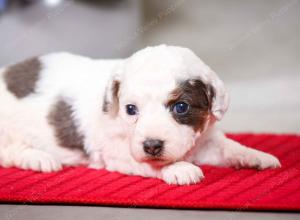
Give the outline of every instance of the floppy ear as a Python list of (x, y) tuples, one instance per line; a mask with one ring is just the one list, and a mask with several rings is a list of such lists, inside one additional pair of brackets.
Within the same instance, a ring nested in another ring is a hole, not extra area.
[(210, 71), (209, 76), (208, 83), (211, 87), (212, 91), (211, 92), (212, 99), (211, 108), (211, 112), (215, 119), (217, 120), (221, 120), (226, 112), (228, 108), (229, 104), (229, 95), (225, 88), (224, 84), (221, 80), (216, 74), (216, 73), (211, 70)]
[(108, 83), (108, 84), (106, 88), (104, 97), (102, 107), (103, 112), (108, 113), (110, 116), (114, 117), (118, 114), (119, 108), (119, 99), (120, 81), (120, 77), (116, 74), (117, 75), (112, 76)]

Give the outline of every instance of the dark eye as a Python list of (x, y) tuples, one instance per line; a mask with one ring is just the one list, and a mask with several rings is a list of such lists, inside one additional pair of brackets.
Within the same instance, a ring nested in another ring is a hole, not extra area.
[(138, 110), (136, 106), (132, 104), (128, 104), (127, 106), (126, 104), (126, 111), (128, 115), (136, 115), (138, 112)]
[(189, 109), (189, 105), (187, 103), (183, 102), (177, 102), (173, 107), (172, 111), (176, 114), (183, 114), (187, 113)]

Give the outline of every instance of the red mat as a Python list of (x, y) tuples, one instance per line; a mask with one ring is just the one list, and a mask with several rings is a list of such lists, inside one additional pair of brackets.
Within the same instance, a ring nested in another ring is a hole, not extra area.
[(282, 169), (259, 171), (249, 169), (241, 170), (236, 170), (228, 168), (217, 168), (209, 166), (202, 166), (206, 178), (200, 184), (188, 186), (180, 186), (168, 185), (160, 180), (135, 176), (128, 176), (113, 172), (108, 172), (104, 170), (94, 170), (81, 167), (77, 168), (67, 168), (60, 172), (44, 174), (12, 168), (8, 169), (0, 168), (0, 202), (5, 203), (64, 204), (81, 204), (104, 205), (135, 207), (159, 207), (182, 208), (211, 209), (250, 210), (271, 210), (300, 211), (300, 136), (294, 135), (271, 135), (263, 134), (257, 135), (247, 134), (229, 135), (227, 136), (244, 144), (276, 155), (282, 163)]

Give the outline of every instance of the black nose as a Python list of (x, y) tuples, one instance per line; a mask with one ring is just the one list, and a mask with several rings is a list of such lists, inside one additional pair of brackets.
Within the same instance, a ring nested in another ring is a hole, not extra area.
[(163, 146), (164, 142), (160, 140), (156, 139), (148, 139), (143, 142), (143, 148), (145, 152), (146, 153), (152, 156), (156, 156), (160, 155), (163, 149)]

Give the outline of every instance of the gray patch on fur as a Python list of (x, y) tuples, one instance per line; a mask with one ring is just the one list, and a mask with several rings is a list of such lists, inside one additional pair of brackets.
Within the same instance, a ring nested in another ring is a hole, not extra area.
[(41, 64), (38, 58), (32, 58), (13, 65), (8, 67), (8, 68), (4, 74), (4, 80), (6, 84), (8, 91), (9, 91), (14, 94), (17, 98), (23, 98), (35, 92), (35, 89), (37, 81), (38, 81), (41, 68)]
[(84, 136), (79, 132), (74, 119), (73, 114), (72, 106), (66, 101), (62, 98), (60, 98), (53, 106), (48, 115), (48, 120), (49, 124), (53, 126), (58, 143), (61, 146), (70, 149), (78, 149), (83, 151), (84, 149)]

